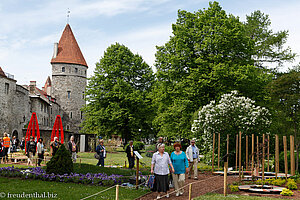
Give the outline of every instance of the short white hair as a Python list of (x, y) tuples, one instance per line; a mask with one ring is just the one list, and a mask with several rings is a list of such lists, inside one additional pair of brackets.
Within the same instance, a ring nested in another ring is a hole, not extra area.
[(158, 149), (161, 148), (165, 147), (165, 144), (159, 144), (158, 147)]

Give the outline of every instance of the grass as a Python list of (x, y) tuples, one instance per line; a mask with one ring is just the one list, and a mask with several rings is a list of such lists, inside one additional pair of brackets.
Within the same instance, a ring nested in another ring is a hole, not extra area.
[(244, 200), (278, 200), (278, 198), (262, 197), (252, 196), (234, 195), (227, 195), (225, 198), (223, 194), (217, 194), (209, 193), (202, 196), (195, 198), (194, 200), (225, 200), (237, 200), (235, 199)]
[[(32, 180), (12, 179), (0, 177), (0, 184), (2, 191), (7, 195), (8, 192), (14, 194), (21, 194), (24, 192), (25, 194), (36, 193), (42, 194), (43, 192), (57, 194), (56, 199), (70, 199), (75, 200), (83, 198), (96, 193), (103, 190), (108, 187), (93, 186), (89, 185), (84, 185), (72, 183), (49, 182), (38, 180)], [(119, 194), (119, 198), (123, 200), (131, 200), (149, 192), (149, 190), (140, 190), (124, 188), (120, 187)], [(96, 199), (115, 200), (115, 188), (114, 188), (95, 196), (88, 199)], [(43, 199), (41, 198), (33, 198), (36, 199)]]

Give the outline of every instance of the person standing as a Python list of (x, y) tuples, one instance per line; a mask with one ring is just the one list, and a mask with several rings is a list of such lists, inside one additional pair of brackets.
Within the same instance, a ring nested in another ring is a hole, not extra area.
[(16, 136), (13, 136), (13, 138), (11, 142), (12, 144), (12, 152), (16, 152), (17, 150), (18, 145), (19, 147), (19, 140), (20, 139), (16, 138)]
[(4, 150), (3, 148), (3, 153), (4, 161), (8, 162), (8, 154), (10, 146), (10, 138), (9, 138), (7, 133), (4, 133), (3, 142)]
[(187, 149), (186, 151), (186, 155), (189, 162), (189, 169), (188, 178), (191, 178), (191, 173), (193, 166), (194, 168), (194, 179), (197, 180), (198, 178), (198, 167), (197, 169), (199, 154), (199, 150), (195, 144), (195, 140), (191, 140), (190, 145)]
[(3, 142), (1, 137), (0, 139), (0, 163), (1, 163), (3, 156)]
[(24, 150), (25, 146), (25, 140), (23, 136), (22, 139), (20, 143), (20, 146), (21, 150)]
[(28, 159), (28, 161), (27, 165), (32, 164), (33, 164), (33, 160), (32, 160), (35, 155), (36, 151), (36, 142), (34, 141), (34, 137), (32, 136), (30, 136), (30, 141), (28, 141), (26, 147), (26, 151)]
[(132, 169), (134, 166), (134, 161), (135, 159), (134, 154), (134, 150), (135, 150), (133, 145), (133, 141), (130, 141), (128, 147), (127, 145), (126, 151), (128, 159), (129, 165), (129, 169)]
[(172, 163), (174, 167), (175, 172), (172, 175), (175, 188), (176, 192), (176, 196), (183, 195), (184, 191), (184, 189), (178, 189), (183, 187), (185, 182), (185, 173), (189, 171), (189, 166), (187, 158), (185, 153), (181, 151), (181, 146), (179, 143), (175, 143), (174, 146), (175, 151), (173, 152), (172, 153), (170, 158)]
[(168, 166), (170, 165), (172, 171), (174, 174), (174, 168), (171, 162), (169, 155), (165, 150), (165, 145), (161, 143), (158, 147), (158, 151), (153, 154), (151, 165), (151, 173), (155, 175), (155, 179), (153, 189), (153, 191), (157, 191), (158, 195), (157, 194), (157, 199), (161, 199), (160, 194), (160, 192), (164, 192), (166, 193), (166, 197), (169, 197), (169, 194), (167, 192), (169, 189), (169, 183), (168, 178), (169, 170)]
[(97, 166), (102, 165), (100, 166), (104, 167), (104, 160), (106, 157), (106, 152), (105, 148), (103, 144), (103, 140), (100, 140), (100, 142), (98, 146), (96, 147), (96, 151), (99, 156), (99, 160), (97, 164), (96, 164)]
[(59, 142), (57, 137), (54, 137), (54, 141), (50, 142), (50, 146), (52, 149), (52, 156), (54, 156), (61, 145), (61, 143)]
[(69, 150), (72, 156), (73, 163), (76, 163), (77, 158), (78, 148), (75, 142), (74, 141), (74, 136), (72, 136), (71, 135), (70, 140), (68, 143)]
[(43, 161), (44, 157), (44, 146), (43, 139), (41, 138), (39, 138), (37, 145), (38, 162), (38, 166), (41, 166), (41, 162)]

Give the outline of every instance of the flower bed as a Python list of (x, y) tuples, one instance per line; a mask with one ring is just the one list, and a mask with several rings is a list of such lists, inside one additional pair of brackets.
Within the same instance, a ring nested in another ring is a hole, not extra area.
[(66, 174), (62, 175), (48, 174), (42, 169), (40, 167), (32, 168), (28, 168), (24, 169), (20, 168), (14, 168), (14, 166), (10, 167), (6, 167), (0, 168), (0, 176), (9, 177), (18, 177), (24, 179), (37, 179), (45, 181), (69, 182), (85, 184), (89, 184), (105, 186), (111, 186), (116, 184), (120, 184), (128, 181), (129, 178), (121, 175), (113, 175), (115, 174), (108, 176), (107, 174), (103, 173), (98, 173), (94, 174), (90, 173), (84, 174), (71, 173), (70, 175)]

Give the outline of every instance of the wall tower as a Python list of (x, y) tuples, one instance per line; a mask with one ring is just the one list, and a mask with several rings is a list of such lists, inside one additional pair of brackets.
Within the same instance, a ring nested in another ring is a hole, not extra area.
[(87, 83), (87, 69), (88, 67), (75, 38), (69, 24), (67, 24), (63, 32), (59, 42), (54, 44), (54, 51), (53, 56), (51, 60), (52, 70), (52, 94), (57, 100), (57, 101), (64, 113), (62, 117), (64, 128), (65, 129), (75, 133), (78, 133), (80, 129), (80, 124), (83, 120), (83, 115), (81, 109), (85, 104), (84, 94)]

